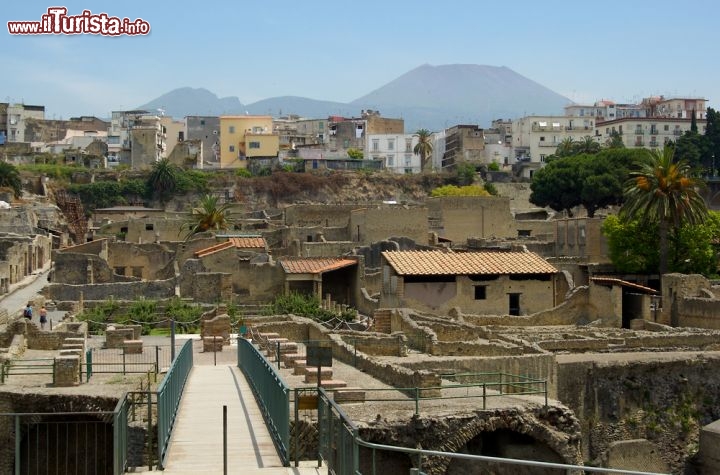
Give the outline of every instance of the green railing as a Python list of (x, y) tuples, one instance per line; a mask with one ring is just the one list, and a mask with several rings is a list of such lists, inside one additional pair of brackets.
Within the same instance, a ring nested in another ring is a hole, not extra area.
[(284, 466), (289, 466), (290, 462), (289, 443), (289, 429), (290, 421), (289, 398), (290, 390), (276, 370), (254, 346), (250, 341), (240, 338), (238, 342), (238, 367), (243, 371), (255, 394), (257, 401)]
[(130, 402), (126, 394), (118, 401), (113, 414), (113, 474), (118, 475), (124, 473), (127, 467), (127, 451), (128, 429), (128, 422)]
[[(552, 468), (564, 470), (568, 473), (607, 473), (631, 475), (665, 475), (655, 473), (584, 466), (526, 460), (514, 459), (426, 450), (370, 443), (360, 438), (358, 428), (343, 411), (338, 404), (334, 402), (323, 388), (318, 388), (318, 405), (319, 457), (328, 466), (328, 472), (338, 475), (374, 475), (388, 471), (377, 460), (377, 452), (398, 452), (412, 460), (415, 472), (410, 473), (423, 474), (423, 460), (439, 457), (470, 460), (476, 463), (490, 463), (504, 466), (508, 471), (517, 466), (521, 466), (547, 469)], [(361, 462), (360, 447), (370, 450), (369, 456), (364, 452)]]
[(157, 419), (158, 463), (160, 468), (164, 467), (172, 430), (180, 403), (181, 396), (189, 374), (193, 366), (192, 340), (187, 340), (178, 353), (176, 358), (171, 364), (165, 377), (157, 389)]

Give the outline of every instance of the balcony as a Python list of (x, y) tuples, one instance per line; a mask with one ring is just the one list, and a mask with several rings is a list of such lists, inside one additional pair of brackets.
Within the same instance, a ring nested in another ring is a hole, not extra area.
[[(532, 124), (532, 132), (558, 132), (565, 131), (567, 128), (561, 125), (544, 125)], [(580, 130), (577, 127), (573, 130)]]
[(644, 135), (644, 130), (640, 129), (636, 129), (635, 132), (636, 135)]
[(554, 141), (539, 141), (538, 144), (539, 147), (548, 147), (557, 148), (560, 144), (560, 142)]

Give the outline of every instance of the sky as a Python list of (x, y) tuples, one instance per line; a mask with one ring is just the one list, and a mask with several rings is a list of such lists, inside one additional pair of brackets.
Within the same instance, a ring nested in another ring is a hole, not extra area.
[[(601, 99), (630, 103), (651, 95), (703, 97), (716, 109), (720, 104), (720, 66), (717, 37), (720, 3), (715, 0), (596, 1), (516, 0), (509, 2), (474, 0), (426, 0), (342, 1), (309, 0), (166, 2), (146, 0), (41, 2), (29, 0), (3, 3), (0, 12), (3, 30), (0, 35), (0, 101), (46, 106), (46, 119), (93, 115), (107, 118), (112, 110), (132, 109), (178, 87), (204, 87), (220, 97), (236, 96), (245, 104), (276, 96), (289, 95), (349, 103), (421, 65), (470, 64), (504, 66), (578, 103), (591, 103)], [(40, 21), (49, 7), (66, 6), (69, 15), (80, 15), (85, 10), (114, 17), (145, 20), (151, 27), (148, 35), (114, 37), (88, 34), (13, 35), (8, 32), (7, 21)]]

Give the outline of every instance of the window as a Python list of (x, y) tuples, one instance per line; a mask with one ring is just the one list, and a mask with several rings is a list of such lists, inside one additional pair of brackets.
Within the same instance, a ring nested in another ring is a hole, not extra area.
[(405, 174), (412, 174), (413, 172), (412, 168), (405, 168), (404, 170)]
[(391, 155), (386, 157), (387, 162), (387, 166), (389, 167), (393, 167), (394, 165), (394, 156)]
[(235, 134), (235, 126), (229, 126), (229, 133), (233, 134), (234, 132)]
[(667, 125), (664, 125), (664, 131), (669, 131), (669, 125), (665, 124)]
[(388, 150), (394, 150), (394, 147), (395, 143), (394, 139), (388, 139)]
[(412, 139), (408, 139), (410, 138), (406, 139), (405, 140), (405, 151), (408, 152), (412, 152)]
[(235, 147), (234, 145), (230, 145), (229, 148), (229, 152), (235, 152)]
[(540, 154), (540, 162), (545, 162), (546, 156), (545, 154)]
[(318, 122), (318, 130), (322, 131), (324, 128), (324, 123), (322, 122)]
[(203, 119), (200, 120), (200, 125), (204, 125), (203, 126), (205, 125), (205, 120)]
[(372, 144), (372, 151), (379, 151), (379, 139), (373, 139)]
[(260, 142), (256, 141), (253, 141), (249, 142), (249, 148), (252, 149), (259, 149), (260, 147)]
[(543, 136), (541, 136), (540, 139), (541, 142), (544, 142), (545, 141), (545, 137)]
[(475, 286), (474, 289), (474, 299), (477, 300), (486, 300), (486, 292), (487, 286)]
[(145, 226), (145, 230), (148, 231), (153, 231), (154, 229), (154, 225), (151, 223), (147, 223)]

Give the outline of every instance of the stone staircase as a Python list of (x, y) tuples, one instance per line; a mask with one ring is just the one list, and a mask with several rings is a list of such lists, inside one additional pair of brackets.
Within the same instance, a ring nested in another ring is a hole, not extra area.
[[(278, 345), (280, 345), (280, 360), (285, 368), (292, 369), (294, 375), (303, 376), (306, 384), (318, 385), (318, 367), (307, 367), (306, 353), (299, 351), (297, 343), (290, 341), (286, 338), (282, 338), (278, 333), (267, 332), (265, 333), (254, 333), (253, 337), (266, 356), (272, 358), (276, 356)], [(339, 403), (365, 402), (365, 391), (360, 388), (349, 388), (345, 381), (333, 378), (333, 372), (331, 367), (320, 367), (320, 386), (333, 393), (334, 400)]]

